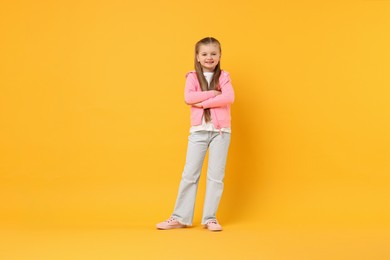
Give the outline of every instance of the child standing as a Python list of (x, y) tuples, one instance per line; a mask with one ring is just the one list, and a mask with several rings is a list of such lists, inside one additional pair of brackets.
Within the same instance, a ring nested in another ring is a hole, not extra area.
[(215, 38), (206, 37), (195, 44), (195, 71), (191, 71), (186, 75), (185, 96), (185, 103), (190, 106), (191, 114), (191, 125), (187, 151), (186, 161), (173, 214), (168, 220), (157, 224), (157, 229), (166, 229), (183, 228), (192, 225), (197, 188), (204, 158), (209, 148), (209, 154), (206, 188), (206, 192), (203, 211), (202, 222), (210, 231), (221, 231), (222, 229), (216, 218), (216, 214), (224, 186), (224, 177), (226, 161), (230, 142), (231, 126), (230, 105), (234, 100), (234, 93), (229, 74), (220, 69), (221, 45)]

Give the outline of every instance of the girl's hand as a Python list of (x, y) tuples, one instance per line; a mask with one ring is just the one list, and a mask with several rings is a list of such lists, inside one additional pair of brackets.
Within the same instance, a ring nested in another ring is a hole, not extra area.
[(222, 92), (220, 91), (214, 90), (215, 97), (216, 96), (222, 94)]
[(193, 105), (193, 106), (201, 108), (203, 108), (202, 104), (200, 103), (196, 103), (194, 104)]

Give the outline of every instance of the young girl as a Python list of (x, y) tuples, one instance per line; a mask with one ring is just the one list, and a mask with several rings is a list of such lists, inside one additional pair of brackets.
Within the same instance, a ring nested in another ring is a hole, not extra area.
[(202, 223), (211, 231), (221, 231), (222, 229), (216, 218), (216, 214), (224, 186), (223, 182), (226, 162), (230, 140), (231, 126), (230, 105), (234, 100), (234, 93), (229, 74), (220, 69), (221, 45), (215, 38), (206, 37), (195, 44), (195, 70), (188, 73), (186, 77), (185, 94), (185, 103), (190, 106), (191, 114), (191, 125), (185, 166), (183, 171), (176, 202), (173, 213), (169, 219), (156, 225), (158, 229), (167, 229), (182, 228), (192, 225), (196, 193), (203, 162), (208, 148), (209, 156), (206, 187), (206, 193), (203, 210)]

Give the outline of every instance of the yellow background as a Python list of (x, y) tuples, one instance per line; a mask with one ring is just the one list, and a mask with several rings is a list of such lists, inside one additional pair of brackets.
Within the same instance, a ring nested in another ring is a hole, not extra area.
[[(15, 227), (20, 233), (14, 237), (37, 237), (19, 228), (123, 228), (137, 231), (134, 236), (142, 237), (144, 227), (149, 237), (162, 235), (154, 233), (154, 224), (168, 217), (173, 208), (184, 163), (189, 125), (189, 109), (183, 102), (184, 74), (193, 68), (193, 48), (196, 41), (207, 36), (214, 36), (222, 42), (222, 68), (230, 72), (237, 99), (232, 107), (232, 140), (226, 172), (225, 191), (217, 217), (225, 227), (225, 232), (256, 229), (260, 233), (250, 233), (249, 247), (230, 251), (230, 256), (247, 253), (247, 259), (258, 259), (262, 254), (255, 249), (267, 241), (261, 233), (269, 229), (277, 245), (279, 230), (311, 230), (316, 238), (323, 237), (314, 230), (349, 230), (354, 235), (342, 234), (339, 247), (332, 243), (336, 239), (328, 234), (329, 248), (336, 247), (338, 252), (358, 252), (355, 257), (364, 256), (359, 250), (369, 245), (365, 253), (379, 259), (389, 255), (384, 241), (389, 238), (390, 218), (389, 192), (390, 184), (390, 1), (194, 1), (41, 1), (3, 1), (0, 6), (0, 226), (11, 236)], [(302, 252), (285, 240), (290, 255), (279, 255), (264, 245), (270, 259), (320, 259), (311, 255), (301, 255), (305, 248), (317, 253), (308, 234), (297, 245)], [(203, 173), (198, 194), (194, 223), (199, 226), (205, 185)], [(176, 231), (164, 239), (191, 238), (192, 229)], [(227, 253), (235, 240), (232, 236), (222, 244)], [(96, 259), (86, 253), (82, 255), (67, 255), (73, 259)], [(59, 250), (72, 252), (53, 245), (51, 259)], [(18, 256), (7, 246), (9, 259)], [(139, 258), (152, 252), (136, 251)], [(350, 247), (344, 248), (346, 241), (350, 242)]]

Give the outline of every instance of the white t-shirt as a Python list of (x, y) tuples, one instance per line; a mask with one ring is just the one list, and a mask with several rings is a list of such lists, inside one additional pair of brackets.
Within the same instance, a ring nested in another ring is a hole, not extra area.
[[(202, 116), (202, 123), (199, 125), (195, 126), (191, 126), (190, 131), (190, 133), (198, 131), (209, 131), (218, 132), (220, 131), (216, 128), (214, 126), (212, 122), (213, 121), (206, 122), (204, 116)], [(214, 72), (205, 72), (203, 73), (209, 85), (212, 79)], [(231, 128), (221, 128), (221, 131), (224, 132), (231, 133)]]

